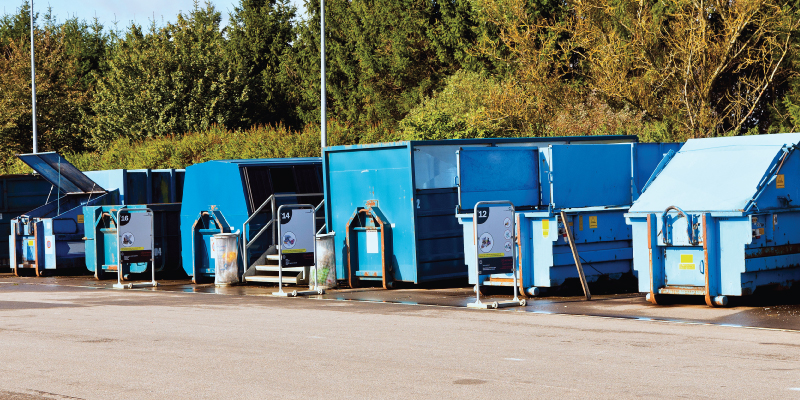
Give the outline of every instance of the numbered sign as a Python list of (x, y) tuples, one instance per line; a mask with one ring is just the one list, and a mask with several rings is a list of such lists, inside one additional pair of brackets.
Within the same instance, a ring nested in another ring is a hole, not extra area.
[(508, 205), (477, 207), (475, 240), (478, 257), (478, 275), (485, 275), (499, 273), (513, 273), (514, 229), (514, 208)]
[(120, 261), (123, 263), (135, 263), (150, 262), (152, 258), (153, 234), (153, 217), (152, 212), (134, 212), (122, 211), (119, 215), (119, 229), (117, 230), (120, 255)]
[(310, 209), (291, 209), (283, 208), (280, 212), (280, 238), (279, 236), (283, 267), (304, 266), (314, 266), (314, 261), (315, 242), (314, 221), (314, 212)]

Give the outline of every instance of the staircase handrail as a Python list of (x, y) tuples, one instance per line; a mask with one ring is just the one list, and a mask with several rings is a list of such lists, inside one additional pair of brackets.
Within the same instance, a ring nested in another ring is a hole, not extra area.
[[(275, 226), (274, 224), (276, 211), (275, 206), (275, 200), (280, 197), (311, 197), (324, 196), (324, 193), (306, 193), (304, 194), (272, 194), (247, 218), (243, 224), (242, 233), (242, 249), (243, 271), (241, 282), (245, 281), (244, 275), (249, 267), (248, 263), (249, 258), (248, 249), (263, 233), (268, 228), (272, 225), (273, 235), (273, 243), (277, 242)], [(247, 240), (248, 234), (247, 228), (250, 222), (267, 204), (271, 204), (271, 214), (269, 220), (250, 241)], [(324, 205), (324, 199), (315, 209), (315, 212)], [(318, 219), (321, 217), (315, 217)]]

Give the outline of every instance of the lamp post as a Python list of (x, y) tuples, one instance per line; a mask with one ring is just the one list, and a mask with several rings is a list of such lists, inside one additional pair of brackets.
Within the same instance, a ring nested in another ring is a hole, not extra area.
[(326, 113), (326, 71), (325, 48), (325, 0), (320, 0), (320, 28), (321, 62), (321, 140), (321, 154), (327, 144)]
[(31, 53), (31, 67), (32, 89), (32, 116), (33, 138), (33, 153), (38, 153), (37, 144), (37, 133), (36, 110), (36, 90), (35, 67), (34, 38), (34, 21), (33, 0), (30, 0), (30, 31)]

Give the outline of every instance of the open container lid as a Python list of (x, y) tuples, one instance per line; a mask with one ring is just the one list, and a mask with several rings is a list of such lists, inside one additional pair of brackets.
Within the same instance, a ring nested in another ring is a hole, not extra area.
[(59, 188), (61, 192), (66, 194), (83, 193), (87, 194), (92, 193), (106, 193), (106, 190), (97, 184), (56, 152), (46, 152), (44, 153), (26, 154), (18, 155), (18, 157), (51, 184)]

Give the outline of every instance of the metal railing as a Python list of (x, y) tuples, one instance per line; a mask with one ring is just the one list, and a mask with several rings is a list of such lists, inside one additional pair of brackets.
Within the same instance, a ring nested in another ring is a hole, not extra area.
[[(261, 235), (270, 227), (272, 227), (273, 244), (277, 244), (277, 233), (275, 219), (275, 215), (277, 215), (276, 204), (276, 199), (290, 197), (294, 198), (305, 197), (319, 197), (325, 195), (322, 193), (313, 193), (309, 194), (275, 194), (271, 195), (247, 218), (243, 224), (241, 241), (242, 245), (243, 275), (241, 281), (244, 282), (244, 275), (250, 266), (249, 263), (249, 254), (248, 250)], [(248, 240), (248, 225), (264, 208), (267, 204), (271, 204), (270, 211), (270, 219), (258, 232), (251, 240)], [(323, 197), (322, 202), (314, 208), (315, 218), (325, 220), (326, 216), (316, 216), (317, 211), (322, 207), (325, 212), (324, 205), (325, 201)], [(326, 224), (323, 224), (317, 234), (326, 228)]]

